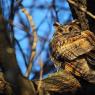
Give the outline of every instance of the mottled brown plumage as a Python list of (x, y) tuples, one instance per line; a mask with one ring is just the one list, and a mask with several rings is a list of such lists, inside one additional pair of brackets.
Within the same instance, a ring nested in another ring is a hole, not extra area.
[[(91, 83), (95, 84), (95, 70), (90, 67), (90, 65), (95, 65), (95, 62), (93, 62), (92, 58), (94, 58), (94, 55), (92, 51), (94, 51), (95, 45), (95, 38), (94, 34), (90, 31), (88, 30), (82, 31), (79, 25), (79, 22), (75, 21), (73, 21), (73, 22), (67, 25), (63, 26), (58, 23), (55, 24), (56, 31), (50, 44), (51, 48), (51, 56), (50, 56), (52, 61), (53, 61), (55, 66), (58, 70), (59, 71), (55, 73), (48, 76), (48, 78), (42, 80), (41, 83), (40, 88), (44, 90), (44, 91), (55, 92), (63, 93), (64, 92), (74, 92), (81, 88), (81, 84), (78, 79), (80, 78), (85, 80)], [(38, 86), (39, 82), (39, 81), (35, 81), (35, 82)], [(76, 78), (77, 76), (77, 80)]]
[(89, 82), (94, 83), (95, 85), (95, 70), (90, 67), (89, 64), (92, 65), (92, 64), (95, 65), (94, 58), (95, 60), (95, 57), (93, 53), (91, 52), (94, 51), (95, 47), (95, 38), (94, 34), (90, 31), (88, 30), (82, 31), (80, 27), (79, 26), (79, 22), (78, 24), (75, 20), (75, 22), (73, 22), (67, 25), (63, 26), (60, 25), (56, 23), (55, 26), (56, 24), (55, 28), (56, 26), (56, 31), (50, 45), (51, 45), (51, 59), (54, 63), (57, 69), (58, 68), (63, 68), (62, 65), (63, 63), (65, 66), (65, 70), (69, 72), (70, 72), (76, 76), (78, 76), (88, 81)]
[[(64, 70), (60, 70), (60, 71), (53, 74), (50, 74), (48, 77), (48, 78), (42, 80), (40, 88), (46, 91), (59, 92), (59, 93), (66, 92), (74, 92), (78, 89), (79, 89), (81, 85), (80, 84), (76, 78), (74, 78), (74, 77), (71, 73)], [(39, 83), (39, 81), (36, 81), (37, 86)]]

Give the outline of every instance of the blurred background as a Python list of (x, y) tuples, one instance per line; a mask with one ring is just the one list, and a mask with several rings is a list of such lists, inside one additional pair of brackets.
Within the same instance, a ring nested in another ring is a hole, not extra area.
[[(53, 25), (55, 22), (59, 22), (61, 24), (65, 24), (71, 21), (72, 19), (72, 17), (69, 6), (66, 0), (0, 0), (1, 7), (2, 5), (3, 15), (6, 20), (7, 20), (10, 18), (12, 18), (13, 20), (14, 25), (15, 25), (11, 31), (13, 31), (15, 39), (16, 39), (18, 43), (15, 43), (16, 56), (18, 63), (19, 66), (24, 76), (27, 69), (27, 65), (29, 64), (29, 59), (31, 55), (31, 43), (29, 39), (30, 35), (31, 37), (32, 30), (30, 26), (29, 27), (29, 22), (26, 16), (22, 11), (21, 9), (22, 7), (18, 5), (19, 3), (17, 2), (21, 2), (21, 4), (29, 13), (32, 17), (35, 25), (38, 39), (36, 49), (36, 55), (33, 61), (33, 64), (30, 76), (29, 77), (30, 81), (32, 79), (39, 78), (40, 67), (39, 60), (41, 58), (43, 65), (44, 63), (44, 68), (43, 72), (44, 76), (43, 75), (44, 79), (50, 73), (52, 73), (56, 71), (56, 69), (51, 61), (49, 57), (50, 55), (50, 51), (49, 44), (55, 31)], [(24, 27), (19, 28), (21, 24), (22, 25), (25, 27), (28, 27), (29, 31), (28, 35), (23, 28)], [(7, 25), (7, 27), (10, 31), (10, 25)], [(13, 15), (10, 16), (11, 11), (13, 11)]]

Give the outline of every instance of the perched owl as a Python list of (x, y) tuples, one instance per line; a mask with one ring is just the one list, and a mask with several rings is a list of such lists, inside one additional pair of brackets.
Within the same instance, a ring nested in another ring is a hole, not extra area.
[[(54, 64), (58, 71), (61, 67), (61, 69), (65, 69), (67, 71), (72, 73), (77, 76), (81, 77), (86, 80), (92, 83), (95, 83), (95, 69), (91, 68), (91, 65), (93, 68), (93, 64), (95, 67), (95, 56), (94, 54), (95, 50), (94, 52), (95, 46), (95, 36), (92, 32), (88, 30), (82, 31), (80, 27), (80, 23), (76, 21), (73, 21), (73, 22), (67, 25), (63, 26), (59, 25), (61, 24), (56, 23), (55, 25), (56, 31), (50, 44), (51, 50), (51, 59), (54, 63)], [(90, 63), (90, 67), (89, 65)]]

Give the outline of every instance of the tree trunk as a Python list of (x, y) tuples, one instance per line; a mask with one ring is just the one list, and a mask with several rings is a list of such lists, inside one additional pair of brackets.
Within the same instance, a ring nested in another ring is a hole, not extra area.
[(4, 32), (4, 30), (2, 31), (0, 31), (0, 67), (2, 68), (4, 75), (6, 81), (9, 82), (9, 83), (13, 89), (14, 95), (31, 95), (31, 93), (34, 95), (35, 95), (34, 90), (33, 83), (25, 78), (21, 75), (21, 72), (17, 64), (16, 58), (15, 56), (14, 49), (13, 49), (9, 39), (6, 33), (6, 28)]

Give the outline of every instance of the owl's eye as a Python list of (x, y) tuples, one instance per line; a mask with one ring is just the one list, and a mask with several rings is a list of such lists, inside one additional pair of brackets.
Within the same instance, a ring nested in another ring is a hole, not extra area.
[(64, 31), (60, 28), (59, 31), (62, 32)]
[(59, 27), (54, 28), (56, 29), (56, 32), (61, 32), (59, 33), (63, 32), (63, 28), (59, 26)]
[(73, 29), (73, 27), (69, 27), (68, 31), (72, 31)]

